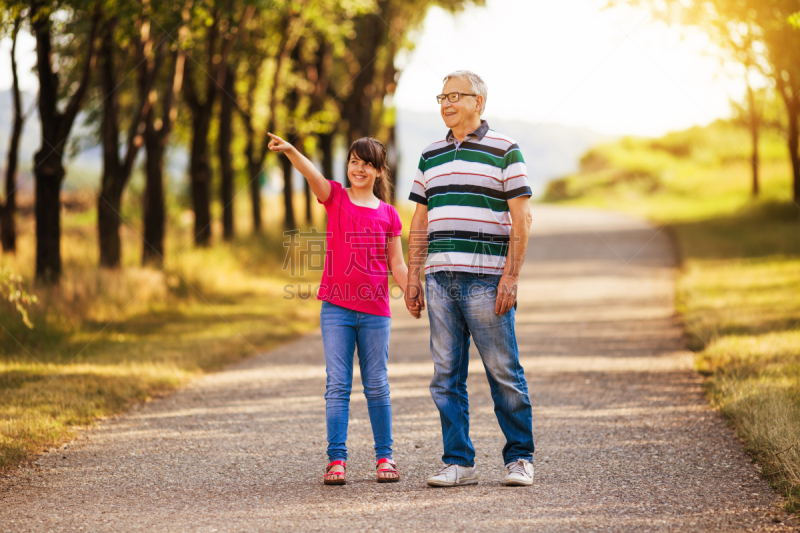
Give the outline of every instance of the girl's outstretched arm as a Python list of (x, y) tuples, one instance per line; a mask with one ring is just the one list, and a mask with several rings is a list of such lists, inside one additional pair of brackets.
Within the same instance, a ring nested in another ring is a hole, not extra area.
[(325, 202), (331, 194), (331, 184), (316, 168), (311, 161), (301, 154), (293, 145), (277, 136), (270, 133), (267, 134), (273, 139), (269, 142), (268, 147), (271, 151), (282, 153), (287, 156), (297, 170), (305, 177), (309, 184), (311, 190), (314, 194), (321, 202)]

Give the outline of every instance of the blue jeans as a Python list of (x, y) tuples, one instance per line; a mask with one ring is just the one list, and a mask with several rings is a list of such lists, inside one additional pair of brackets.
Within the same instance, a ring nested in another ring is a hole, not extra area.
[(532, 460), (534, 451), (531, 405), (523, 369), (520, 364), (514, 326), (516, 306), (500, 318), (494, 311), (498, 283), (501, 276), (439, 271), (425, 276), (427, 302), (431, 333), (431, 348), (434, 364), (434, 376), (430, 386), (431, 395), (439, 410), (444, 442), (443, 463), (473, 466), (475, 453), (469, 434), (469, 406), (466, 385), (468, 371), (470, 335), (474, 341), (484, 364), (498, 421), (506, 439), (503, 454), (505, 465), (520, 459)]
[(375, 443), (376, 459), (392, 458), (392, 443), (391, 428), (392, 418), (387, 369), (391, 318), (356, 311), (323, 301), (321, 313), (321, 327), (326, 363), (327, 381), (325, 393), (328, 446), (327, 453), (330, 461), (348, 459), (346, 446), (349, 412), (349, 404), (353, 375), (354, 352), (357, 347), (360, 371)]

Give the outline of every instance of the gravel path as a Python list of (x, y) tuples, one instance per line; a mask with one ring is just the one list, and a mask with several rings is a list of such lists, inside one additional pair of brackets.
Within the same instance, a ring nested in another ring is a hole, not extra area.
[(375, 484), (372, 442), (365, 401), (357, 384), (352, 398), (348, 486), (326, 488), (320, 481), (325, 461), (324, 360), (318, 333), (200, 379), (181, 391), (103, 423), (64, 448), (43, 454), (36, 465), (0, 482), (0, 530), (7, 531), (400, 531), (592, 531), (787, 531), (797, 527), (797, 521), (779, 510), (780, 498), (762, 481), (724, 421), (706, 406), (691, 355), (682, 348), (681, 329), (673, 308), (674, 253), (667, 235), (636, 220), (609, 213), (538, 206), (534, 210), (534, 231), (521, 282), (517, 324), (521, 355), (531, 393), (537, 451), (535, 485), (529, 488), (504, 488), (501, 450), (503, 443), (479, 357), (474, 349), (469, 381), (472, 430), (482, 482), (477, 486), (452, 489), (427, 489), (424, 478), (438, 469), (442, 446), (438, 415), (427, 388), (432, 372), (427, 321), (410, 319), (400, 302), (395, 302), (389, 372), (393, 398), (396, 458), (404, 478), (398, 485)]

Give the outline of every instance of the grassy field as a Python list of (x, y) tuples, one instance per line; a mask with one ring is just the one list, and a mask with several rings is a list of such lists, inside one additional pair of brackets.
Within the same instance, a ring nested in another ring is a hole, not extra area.
[[(19, 251), (16, 256), (0, 255), (0, 265), (28, 279), (24, 287), (38, 297), (38, 303), (28, 306), (33, 329), (28, 328), (11, 304), (0, 302), (0, 473), (44, 448), (72, 438), (76, 426), (84, 426), (180, 386), (193, 377), (270, 348), (318, 326), (318, 303), (314, 298), (284, 300), (286, 283), (302, 283), (304, 287), (318, 281), (319, 272), (293, 273), (283, 269), (286, 251), (278, 217), (283, 212), (276, 200), (266, 205), (268, 231), (262, 237), (241, 237), (231, 243), (220, 243), (221, 228), (214, 227), (215, 246), (198, 250), (191, 245), (191, 214), (173, 207), (170, 216), (165, 269), (140, 268), (140, 220), (134, 208), (124, 214), (133, 227), (123, 227), (123, 268), (117, 271), (98, 270), (94, 200), (91, 195), (72, 195), (63, 216), (62, 254), (64, 261), (64, 280), (56, 290), (31, 285), (34, 261), (33, 219), (28, 208), (20, 217)], [(239, 206), (238, 233), (250, 235), (245, 201)], [(324, 210), (315, 204), (315, 225), (324, 228)], [(304, 213), (298, 197), (297, 213)]]
[(688, 346), (697, 352), (696, 366), (706, 377), (709, 401), (729, 419), (771, 484), (788, 498), (787, 510), (800, 513), (800, 208), (790, 199), (790, 170), (785, 144), (776, 134), (764, 134), (761, 144), (761, 193), (755, 200), (751, 195), (748, 132), (720, 121), (707, 127), (672, 133), (658, 139), (627, 138), (591, 149), (582, 159), (580, 172), (551, 183), (546, 195), (546, 201), (607, 208), (635, 213), (667, 226), (676, 239), (683, 268), (677, 285), (676, 304), (684, 322)]

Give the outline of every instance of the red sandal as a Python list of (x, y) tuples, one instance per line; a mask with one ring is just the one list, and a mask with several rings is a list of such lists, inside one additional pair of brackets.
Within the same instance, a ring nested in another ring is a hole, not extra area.
[[(384, 458), (377, 461), (376, 468), (378, 467), (377, 476), (377, 483), (388, 483), (397, 482), (401, 479), (398, 471), (396, 468), (396, 463), (390, 459)], [(381, 473), (387, 473), (396, 474), (397, 477), (385, 477), (381, 476)], [(387, 464), (391, 467), (387, 468), (378, 468), (381, 464)]]
[[(326, 468), (326, 472), (323, 477), (324, 485), (342, 485), (346, 484), (346, 462), (342, 460), (336, 460), (328, 464)], [(330, 472), (331, 467), (339, 465), (344, 467), (345, 471), (339, 472)], [(331, 478), (334, 476), (341, 476), (341, 479)]]

